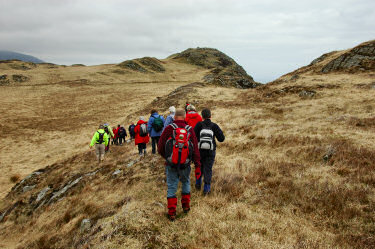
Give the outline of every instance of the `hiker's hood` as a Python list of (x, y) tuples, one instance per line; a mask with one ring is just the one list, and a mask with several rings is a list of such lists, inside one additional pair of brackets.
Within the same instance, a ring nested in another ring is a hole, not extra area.
[(187, 114), (188, 117), (192, 119), (199, 118), (200, 118), (200, 116), (197, 112), (193, 111), (189, 111)]
[(137, 122), (137, 125), (143, 124), (144, 123), (148, 123), (146, 121), (140, 120)]

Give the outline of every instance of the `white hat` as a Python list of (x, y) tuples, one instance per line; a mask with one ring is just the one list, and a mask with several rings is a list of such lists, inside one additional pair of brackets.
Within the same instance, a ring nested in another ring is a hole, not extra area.
[(175, 113), (176, 112), (176, 108), (174, 106), (170, 106), (172, 107), (169, 107), (169, 111), (172, 113)]
[(139, 119), (143, 121), (145, 121), (145, 120), (144, 116), (140, 116), (140, 118)]

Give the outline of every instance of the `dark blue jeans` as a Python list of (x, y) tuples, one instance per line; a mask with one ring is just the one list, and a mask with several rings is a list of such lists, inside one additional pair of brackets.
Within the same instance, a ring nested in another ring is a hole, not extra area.
[(152, 154), (155, 154), (156, 152), (156, 148), (158, 144), (160, 137), (160, 136), (156, 137), (151, 137), (152, 141)]
[(176, 197), (176, 194), (178, 186), (179, 181), (181, 181), (182, 185), (182, 194), (189, 194), (190, 192), (190, 177), (191, 167), (190, 165), (188, 166), (184, 169), (175, 168), (168, 165), (166, 168), (167, 184), (168, 188), (167, 193), (167, 198), (171, 198)]
[(204, 183), (208, 185), (212, 184), (211, 183), (212, 175), (212, 170), (215, 159), (216, 153), (216, 151), (210, 151), (212, 152), (204, 151), (200, 151), (201, 161), (201, 167), (202, 175), (200, 179), (195, 182), (199, 185), (201, 185), (202, 180), (202, 176), (204, 179)]

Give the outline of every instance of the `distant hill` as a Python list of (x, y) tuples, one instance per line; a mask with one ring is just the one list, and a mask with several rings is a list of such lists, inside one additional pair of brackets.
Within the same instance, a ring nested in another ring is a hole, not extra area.
[(0, 50), (0, 60), (19, 60), (27, 62), (40, 63), (44, 63), (44, 61), (32, 56), (20, 53), (9, 51), (4, 51)]

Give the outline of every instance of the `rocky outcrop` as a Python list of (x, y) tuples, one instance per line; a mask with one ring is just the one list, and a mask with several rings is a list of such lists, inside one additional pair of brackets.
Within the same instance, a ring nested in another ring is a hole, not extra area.
[(19, 76), (17, 73), (16, 75), (12, 75), (12, 77), (13, 81), (18, 82), (20, 83), (25, 82), (29, 80), (29, 77), (19, 74)]
[(131, 70), (140, 72), (145, 73), (147, 72), (147, 70), (136, 62), (137, 61), (132, 60), (128, 60), (123, 62), (117, 65), (122, 68), (129, 69)]
[(348, 71), (350, 72), (375, 70), (375, 40), (368, 42), (364, 43), (356, 47), (341, 55), (335, 59), (331, 61), (326, 65), (322, 68), (321, 72), (326, 73), (337, 71)]
[(155, 58), (149, 57), (143, 57), (143, 58), (125, 61), (117, 65), (119, 66), (119, 67), (136, 71), (144, 73), (151, 72), (164, 72), (165, 68), (162, 66), (161, 61)]
[(213, 69), (202, 80), (207, 83), (211, 83), (222, 86), (230, 86), (240, 88), (254, 88), (261, 84), (254, 81), (252, 77), (247, 74), (246, 71), (231, 58), (225, 54), (216, 49), (210, 48), (191, 48), (179, 53), (171, 56), (172, 59), (206, 68), (207, 69)]
[(137, 59), (141, 64), (147, 67), (151, 70), (157, 72), (164, 72), (165, 70), (166, 69), (162, 66), (161, 61), (155, 58), (147, 57), (142, 57), (144, 58)]

